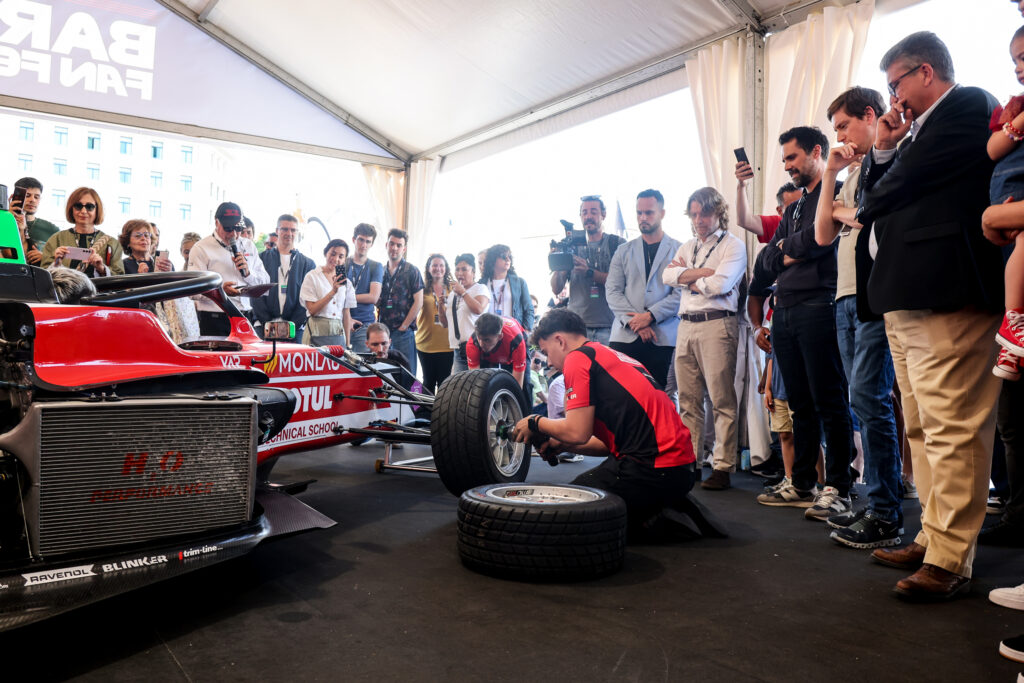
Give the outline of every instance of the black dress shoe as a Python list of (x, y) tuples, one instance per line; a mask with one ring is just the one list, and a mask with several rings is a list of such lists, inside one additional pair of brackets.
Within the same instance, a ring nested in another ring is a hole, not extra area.
[(1009, 547), (1024, 547), (1024, 526), (1001, 519), (998, 523), (981, 530), (978, 537), (978, 543), (983, 545)]

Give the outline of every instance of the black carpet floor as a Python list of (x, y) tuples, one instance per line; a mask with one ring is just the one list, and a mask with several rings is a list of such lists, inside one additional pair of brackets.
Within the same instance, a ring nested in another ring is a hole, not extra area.
[[(344, 447), (283, 458), (275, 471), (275, 479), (319, 479), (300, 499), (338, 521), (335, 527), (270, 542), (245, 557), (100, 603), (0, 636), (0, 680), (193, 681), (235, 680), (410, 681), (961, 681), (1014, 681), (1024, 666), (998, 656), (999, 640), (1024, 632), (1024, 614), (988, 602), (989, 589), (1024, 582), (1024, 554), (1012, 549), (981, 549), (971, 594), (942, 605), (908, 605), (892, 596), (893, 584), (906, 573), (871, 563), (867, 552), (845, 549), (828, 540), (824, 524), (805, 520), (801, 509), (760, 507), (754, 499), (762, 480), (735, 474), (733, 490), (695, 494), (730, 527), (730, 539), (630, 547), (623, 571), (598, 581), (572, 584), (534, 584), (488, 578), (465, 569), (458, 559), (455, 537), (457, 501), (432, 474), (374, 473), (373, 462), (383, 451), (378, 445), (359, 449)], [(550, 468), (535, 457), (528, 481), (566, 482), (599, 460)], [(918, 505), (907, 501), (907, 543), (917, 529)], [(427, 449), (407, 446), (407, 454)]]

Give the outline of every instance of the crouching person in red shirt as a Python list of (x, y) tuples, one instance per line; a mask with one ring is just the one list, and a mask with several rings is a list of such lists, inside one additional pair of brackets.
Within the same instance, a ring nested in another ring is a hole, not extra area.
[(658, 536), (690, 526), (678, 514), (688, 515), (701, 535), (725, 535), (708, 520), (706, 512), (687, 495), (693, 486), (695, 460), (689, 433), (668, 397), (640, 362), (596, 342), (588, 341), (585, 324), (577, 314), (564, 309), (555, 309), (547, 313), (534, 330), (531, 339), (547, 356), (549, 364), (564, 372), (566, 418), (554, 419), (532, 415), (517, 422), (513, 438), (522, 442), (547, 437), (538, 449), (545, 456), (565, 450), (586, 455), (609, 456), (602, 464), (578, 476), (572, 483), (598, 488), (619, 495), (626, 502), (632, 538)]
[(465, 346), (468, 369), (499, 367), (510, 371), (517, 383), (524, 388), (524, 396), (528, 398), (532, 395), (528, 374), (526, 370), (528, 362), (528, 347), (526, 333), (518, 321), (512, 318), (486, 313), (477, 318), (474, 332)]

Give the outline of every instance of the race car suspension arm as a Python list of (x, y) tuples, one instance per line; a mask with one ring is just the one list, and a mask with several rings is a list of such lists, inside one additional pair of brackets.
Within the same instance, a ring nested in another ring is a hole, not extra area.
[[(408, 390), (395, 382), (395, 380), (368, 364), (360, 357), (347, 348), (343, 350), (344, 360), (321, 348), (320, 350), (326, 357), (339, 363), (347, 363), (367, 370), (376, 376), (380, 379), (393, 390), (399, 393), (409, 400), (415, 402), (414, 405), (426, 405), (428, 406), (433, 404), (433, 397), (415, 393)], [(425, 399), (430, 399), (426, 403)]]
[(332, 396), (333, 400), (339, 400), (348, 399), (382, 403), (392, 403), (424, 407), (432, 405), (432, 402), (426, 402), (419, 400), (413, 401), (388, 397), (363, 396), (355, 395), (348, 395), (343, 393), (339, 393)]

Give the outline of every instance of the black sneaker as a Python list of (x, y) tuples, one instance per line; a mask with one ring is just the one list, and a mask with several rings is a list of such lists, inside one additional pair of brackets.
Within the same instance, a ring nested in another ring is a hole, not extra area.
[(844, 528), (840, 528), (831, 532), (830, 537), (838, 543), (855, 548), (866, 549), (900, 545), (902, 541), (899, 521), (888, 522), (876, 516), (873, 510), (868, 510), (859, 520)]
[(1008, 547), (1024, 547), (1024, 529), (1021, 525), (1008, 522), (1005, 520), (1001, 520), (994, 525), (982, 529), (978, 537), (978, 543), (984, 545)]
[(829, 517), (826, 521), (829, 527), (836, 529), (845, 528), (860, 520), (866, 512), (868, 508), (864, 507), (857, 510), (853, 510), (833, 515)]
[(1018, 662), (1024, 663), (1024, 634), (1003, 640), (1000, 644), (999, 649), (999, 653), (1006, 658)]
[[(826, 521), (829, 527), (835, 529), (846, 528), (863, 518), (869, 508), (864, 506), (858, 510), (842, 513), (829, 517)], [(904, 526), (904, 520), (902, 512), (900, 512), (897, 519), (899, 527), (898, 532), (901, 535), (905, 533)]]

